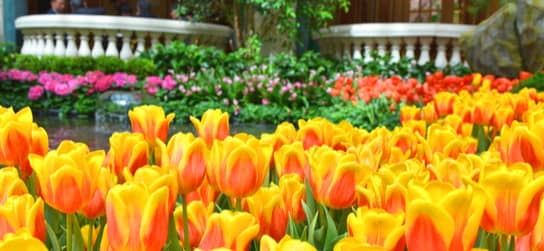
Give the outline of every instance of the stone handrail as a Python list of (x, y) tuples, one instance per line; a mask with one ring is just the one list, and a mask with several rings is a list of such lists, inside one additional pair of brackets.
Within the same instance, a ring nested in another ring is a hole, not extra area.
[[(64, 15), (34, 15), (24, 16), (16, 19), (15, 26), (23, 33), (23, 44), (21, 50), (21, 54), (41, 56), (50, 55), (74, 57), (79, 56), (115, 56), (125, 60), (138, 55), (148, 47), (162, 42), (167, 44), (174, 40), (188, 41), (195, 44), (215, 46), (222, 49), (226, 48), (233, 29), (226, 26), (203, 23), (194, 23), (185, 21), (150, 18), (66, 14)], [(151, 42), (146, 44), (146, 38)], [(130, 43), (135, 40), (135, 44)]]
[[(372, 60), (371, 51), (377, 50), (379, 55), (391, 54), (391, 58), (394, 62), (400, 60), (401, 56), (416, 59), (418, 64), (424, 64), (433, 60), (436, 66), (442, 68), (448, 65), (454, 65), (462, 62), (462, 58), (460, 49), (457, 43), (459, 37), (464, 32), (474, 29), (475, 25), (468, 25), (433, 23), (366, 23), (362, 24), (340, 25), (322, 29), (317, 37), (322, 52), (333, 55), (339, 58), (362, 59), (366, 62)], [(436, 48), (435, 53), (431, 53), (431, 48)], [(450, 52), (448, 58), (448, 46)], [(419, 52), (417, 56), (415, 52)], [(430, 57), (434, 54), (434, 58)]]

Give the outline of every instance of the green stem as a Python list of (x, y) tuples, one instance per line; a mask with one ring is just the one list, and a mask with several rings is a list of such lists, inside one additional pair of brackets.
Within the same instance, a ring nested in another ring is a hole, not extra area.
[(73, 222), (73, 215), (71, 214), (66, 214), (66, 226), (67, 230), (66, 235), (66, 249), (67, 251), (71, 251), (72, 249), (72, 240)]
[(509, 236), (505, 234), (501, 234), (499, 238), (500, 251), (508, 251), (509, 246), (508, 241), (509, 243)]
[(236, 211), (242, 212), (243, 211), (242, 208), (242, 199), (240, 198), (236, 198)]
[(89, 228), (88, 235), (87, 246), (87, 250), (89, 251), (93, 250), (92, 243), (92, 236), (94, 224), (94, 219), (89, 219)]
[(183, 215), (183, 219), (184, 239), (184, 250), (186, 251), (191, 251), (189, 234), (188, 223), (189, 225), (188, 221), (187, 202), (186, 197), (187, 196), (181, 195), (182, 199)]

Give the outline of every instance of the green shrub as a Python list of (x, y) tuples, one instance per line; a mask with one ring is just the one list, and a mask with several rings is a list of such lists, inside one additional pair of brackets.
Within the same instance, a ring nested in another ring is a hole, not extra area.
[(104, 73), (108, 74), (112, 74), (116, 72), (125, 72), (125, 62), (121, 59), (116, 57), (106, 56), (100, 56), (102, 57), (98, 57), (94, 60), (96, 60), (95, 70), (104, 72)]
[(148, 76), (157, 74), (157, 71), (155, 66), (151, 60), (143, 58), (135, 58), (128, 60), (126, 63), (126, 73), (137, 75), (138, 79), (144, 79)]
[(0, 42), (0, 69), (7, 69), (11, 68), (13, 63), (15, 59), (16, 51), (16, 47), (13, 43)]
[(36, 73), (43, 70), (43, 69), (47, 67), (45, 66), (44, 61), (40, 60), (37, 56), (27, 55), (17, 55), (13, 67), (14, 68), (22, 70), (27, 70)]

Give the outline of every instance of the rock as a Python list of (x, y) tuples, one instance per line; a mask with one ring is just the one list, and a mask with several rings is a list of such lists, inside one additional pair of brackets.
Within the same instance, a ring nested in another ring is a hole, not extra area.
[(525, 71), (535, 72), (541, 70), (544, 65), (544, 0), (518, 0), (516, 24), (519, 37), (519, 42), (521, 50), (521, 56), (524, 68)]
[(523, 68), (517, 32), (515, 24), (517, 13), (517, 9), (515, 4), (510, 3), (506, 5), (490, 17), (478, 25), (474, 30), (463, 35), (460, 40), (460, 44), (467, 62), (474, 71), (501, 76), (514, 77), (519, 75), (519, 73)]

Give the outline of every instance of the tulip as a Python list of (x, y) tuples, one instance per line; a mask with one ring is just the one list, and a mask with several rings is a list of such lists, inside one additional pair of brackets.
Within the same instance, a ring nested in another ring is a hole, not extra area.
[(305, 155), (303, 146), (301, 142), (296, 142), (292, 144), (284, 145), (274, 154), (275, 164), (276, 171), (279, 177), (284, 175), (293, 173), (299, 175), (304, 180), (304, 169), (307, 164), (306, 156)]
[(149, 146), (145, 140), (143, 134), (126, 132), (118, 133), (116, 132), (112, 134), (109, 140), (110, 146), (106, 163), (107, 167), (115, 174), (119, 177), (120, 181), (124, 181), (123, 173), (123, 169), (128, 169), (132, 174), (139, 168), (148, 164), (150, 159), (148, 150)]
[(444, 116), (452, 113), (453, 111), (453, 105), (456, 95), (448, 92), (442, 92), (435, 95), (434, 99), (434, 103), (436, 111), (439, 117), (440, 116)]
[(214, 140), (222, 140), (226, 138), (230, 134), (229, 123), (229, 114), (218, 109), (215, 110), (209, 110), (204, 113), (200, 121), (197, 119), (191, 116), (190, 119), (194, 126), (200, 138), (204, 139), (208, 146), (212, 146)]
[(97, 185), (97, 189), (95, 190), (91, 200), (81, 209), (81, 213), (89, 219), (93, 219), (103, 215), (105, 215), (105, 203), (106, 197), (109, 191), (116, 183), (116, 178), (109, 170), (105, 168), (101, 168), (96, 179)]
[[(90, 228), (89, 225), (84, 225), (86, 226), (81, 227), (80, 231), (83, 239), (83, 243), (85, 244), (85, 250), (93, 250), (88, 248), (90, 243), (91, 247), (92, 248), (96, 245), (95, 244), (100, 228), (93, 227), (90, 231), (89, 228)], [(92, 240), (89, 240), (89, 236), (90, 238)]]
[(31, 109), (27, 107), (15, 113), (11, 108), (7, 109), (4, 109), (0, 115), (0, 164), (11, 166), (17, 165), (21, 172), (21, 177), (25, 180), (32, 172), (28, 160), (28, 155), (30, 154), (45, 155), (48, 149), (48, 141), (47, 134), (43, 128), (39, 127), (31, 121), (33, 120)]
[(122, 185), (117, 185), (112, 188), (108, 194), (106, 201), (107, 233), (107, 237), (110, 248), (114, 251), (119, 250), (143, 250), (157, 251), (162, 249), (166, 242), (168, 234), (168, 223), (169, 219), (168, 200), (168, 187), (160, 187), (154, 191), (143, 185), (130, 182)]
[(6, 234), (3, 239), (0, 243), (0, 251), (11, 251), (15, 250), (22, 251), (46, 251), (48, 250), (44, 243), (27, 232), (25, 231), (21, 231), (14, 234)]
[(42, 201), (39, 197), (36, 201), (30, 194), (9, 197), (3, 205), (0, 205), (0, 238), (5, 238), (6, 234), (11, 233), (15, 233), (22, 229), (26, 229), (33, 236), (45, 242), (46, 234), (43, 199)]
[(421, 113), (421, 118), (426, 121), (430, 123), (430, 122), (434, 122), (438, 120), (438, 115), (436, 112), (436, 110), (432, 103), (428, 103), (427, 105), (422, 108)]
[(176, 176), (175, 171), (167, 168), (163, 168), (156, 166), (145, 166), (136, 170), (135, 175), (129, 175), (131, 174), (125, 171), (125, 177), (128, 182), (131, 182), (144, 185), (146, 187), (152, 192), (160, 189), (164, 187), (168, 188), (168, 198), (169, 212), (172, 211), (176, 203), (177, 198), (178, 194), (178, 185), (176, 181)]
[(221, 192), (232, 198), (240, 198), (248, 196), (254, 193), (260, 188), (264, 181), (268, 172), (268, 167), (272, 151), (272, 147), (264, 146), (255, 138), (251, 136), (245, 140), (235, 137), (228, 137), (221, 141), (215, 141), (211, 149), (210, 166), (207, 171), (207, 176), (211, 184), (216, 186)]
[(280, 177), (279, 182), (279, 187), (282, 198), (288, 212), (294, 222), (299, 223), (303, 222), (306, 218), (304, 210), (302, 204), (306, 199), (306, 190), (305, 185), (303, 181), (298, 175), (294, 174), (288, 174)]
[(172, 136), (163, 152), (164, 157), (162, 163), (163, 167), (170, 168), (176, 170), (177, 176), (177, 181), (180, 194), (185, 195), (197, 189), (203, 181), (205, 177), (207, 165), (207, 161), (209, 158), (209, 151), (204, 140), (200, 138), (196, 138), (190, 133), (185, 134), (179, 133)]
[(299, 120), (299, 130), (297, 134), (297, 139), (301, 141), (305, 150), (309, 149), (314, 146), (318, 146), (327, 145), (336, 150), (346, 150), (351, 143), (349, 141), (350, 135), (346, 132), (345, 128), (340, 127), (333, 124), (329, 121), (323, 118), (316, 118), (307, 121)]
[[(277, 126), (275, 132), (272, 134), (263, 133), (261, 136), (263, 143), (273, 146), (273, 151), (274, 151), (273, 155), (275, 156), (275, 154), (283, 145), (290, 144), (296, 141), (297, 132), (293, 124), (287, 122), (283, 122)], [(275, 166), (275, 160), (273, 157), (271, 164), (273, 166)]]
[(441, 153), (452, 158), (457, 158), (458, 155), (462, 153), (476, 153), (478, 141), (471, 137), (464, 137), (458, 136), (454, 129), (450, 127), (441, 126), (437, 124), (433, 124), (428, 128), (428, 132), (427, 141), (430, 147), (434, 153)]
[(294, 250), (309, 251), (317, 251), (317, 249), (310, 244), (310, 243), (294, 239), (287, 235), (285, 235), (278, 243), (274, 239), (267, 235), (264, 235), (260, 241), (260, 251), (290, 251)]
[(500, 131), (504, 125), (510, 126), (514, 120), (514, 111), (509, 107), (499, 107), (498, 109), (494, 111), (494, 114), (492, 120), (492, 124), (495, 130)]
[(405, 106), (401, 108), (400, 113), (400, 120), (403, 125), (407, 122), (410, 121), (415, 120), (419, 120), (420, 116), (420, 109), (415, 106)]
[(129, 118), (131, 122), (131, 126), (134, 133), (142, 133), (146, 141), (153, 145), (154, 145), (157, 139), (162, 140), (160, 141), (165, 142), (168, 134), (169, 126), (170, 122), (174, 119), (175, 115), (172, 113), (165, 116), (164, 110), (161, 107), (152, 105), (145, 105), (136, 107), (129, 112)]
[[(214, 207), (213, 203), (206, 206), (202, 201), (193, 201), (188, 203), (187, 207), (189, 238), (190, 247), (194, 248), (194, 247), (198, 246), (203, 235), (206, 227), (206, 223), (208, 219), (213, 212)], [(185, 243), (185, 237), (183, 229), (183, 206), (178, 206), (174, 212), (174, 216), (176, 223), (176, 228), (179, 236), (182, 243)]]
[(488, 200), (481, 223), (482, 228), (489, 232), (518, 236), (527, 234), (534, 228), (538, 215), (541, 198), (544, 191), (544, 176), (534, 177), (532, 167), (528, 164), (519, 162), (508, 167), (504, 165), (496, 166), (492, 165), (484, 166), (483, 170), (480, 172), (479, 183), (485, 190)]
[(191, 192), (186, 195), (187, 203), (189, 203), (193, 201), (201, 201), (207, 206), (215, 203), (215, 201), (219, 195), (219, 191), (215, 190), (209, 183), (207, 179), (205, 179), (202, 183), (195, 191)]
[(5, 167), (0, 169), (0, 204), (4, 204), (8, 197), (18, 195), (23, 195), (28, 193), (27, 188), (25, 184), (19, 177), (17, 169), (13, 167)]
[(63, 141), (56, 150), (51, 151), (44, 157), (32, 153), (29, 157), (30, 164), (35, 172), (40, 185), (42, 196), (47, 204), (56, 209), (64, 213), (69, 214), (74, 213), (91, 200), (96, 188), (96, 179), (104, 162), (105, 154), (103, 151), (99, 151), (89, 152), (88, 146), (82, 143), (75, 143), (71, 141)]
[(544, 168), (544, 153), (542, 153), (541, 148), (544, 140), (538, 136), (538, 130), (532, 130), (526, 125), (515, 122), (511, 127), (504, 127), (501, 131), (501, 135), (495, 138), (493, 143), (490, 148), (496, 150), (500, 153), (501, 157), (506, 164), (513, 164), (519, 162), (523, 162), (528, 163), (536, 169), (540, 170)]
[(269, 187), (261, 188), (254, 194), (246, 198), (245, 201), (247, 204), (248, 212), (255, 216), (257, 218), (260, 228), (259, 237), (265, 235), (271, 236), (274, 240), (279, 241), (285, 234), (288, 221), (288, 214), (279, 187), (274, 184)]
[(346, 153), (335, 151), (325, 145), (324, 147), (314, 148), (308, 153), (309, 165), (308, 177), (313, 191), (314, 196), (318, 202), (332, 208), (339, 209), (345, 208), (351, 206), (355, 200), (355, 188), (362, 173), (362, 166), (357, 162), (354, 154)]
[(444, 118), (444, 123), (454, 129), (457, 133), (457, 134), (466, 137), (468, 137), (472, 136), (473, 124), (469, 123), (465, 123), (461, 117), (455, 114), (451, 114), (453, 115), (449, 115)]
[(347, 217), (348, 231), (349, 235), (372, 247), (380, 247), (386, 250), (403, 251), (405, 244), (404, 235), (405, 227), (403, 226), (404, 218), (404, 214), (401, 212), (394, 214), (390, 214), (381, 209), (369, 209), (364, 207), (358, 209), (356, 213), (352, 213)]
[(483, 125), (490, 125), (493, 115), (494, 110), (495, 110), (493, 101), (484, 99), (480, 99), (476, 101), (472, 111), (472, 121), (474, 124)]
[(356, 238), (352, 237), (346, 237), (337, 242), (333, 250), (336, 251), (352, 251), (356, 250), (359, 251), (387, 251), (389, 250), (383, 248), (377, 247), (373, 247), (369, 246), (360, 240)]
[(233, 212), (228, 210), (224, 210), (219, 213), (214, 213), (209, 217), (204, 234), (200, 243), (199, 248), (205, 251), (212, 250), (218, 248), (227, 248), (236, 251), (242, 251), (247, 250), (250, 243), (254, 238), (256, 238), (259, 232), (259, 226), (255, 217), (248, 213), (240, 212)]

